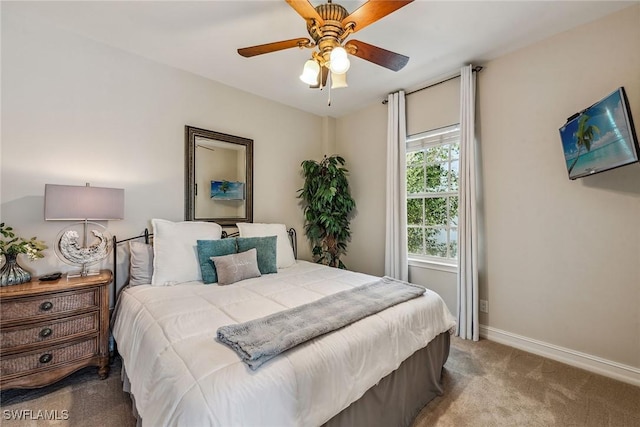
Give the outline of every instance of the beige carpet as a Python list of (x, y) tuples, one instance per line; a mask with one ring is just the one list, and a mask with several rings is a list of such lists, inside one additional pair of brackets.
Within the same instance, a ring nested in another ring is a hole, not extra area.
[(443, 376), (445, 395), (430, 402), (416, 418), (413, 427), (486, 426), (555, 426), (640, 427), (640, 388), (636, 387), (509, 347), (485, 340), (474, 342), (454, 339)]
[[(640, 388), (635, 387), (578, 369), (485, 340), (476, 343), (453, 338), (450, 356), (443, 375), (445, 395), (430, 402), (417, 417), (412, 427), (447, 426), (457, 427), (472, 426), (585, 426), (640, 427)], [(135, 425), (128, 396), (121, 390), (119, 363), (114, 363), (109, 379), (100, 382), (94, 368), (87, 368), (49, 387), (33, 390), (6, 390), (0, 394), (0, 426), (33, 426), (126, 427)], [(6, 420), (6, 411), (31, 410), (35, 417), (38, 410), (57, 411), (59, 415), (68, 410), (68, 420), (42, 421)]]
[[(39, 389), (23, 390), (18, 389), (2, 391), (0, 395), (0, 425), (10, 427), (53, 426), (76, 427), (134, 427), (137, 421), (133, 418), (130, 398), (122, 390), (119, 358), (112, 364), (110, 376), (105, 380), (99, 380), (96, 367), (85, 368), (50, 386)], [(38, 415), (45, 417), (44, 413), (37, 411), (48, 411), (55, 419), (48, 421), (41, 419), (37, 419)], [(22, 412), (23, 420), (12, 419), (8, 420), (6, 411), (10, 411), (9, 416)]]

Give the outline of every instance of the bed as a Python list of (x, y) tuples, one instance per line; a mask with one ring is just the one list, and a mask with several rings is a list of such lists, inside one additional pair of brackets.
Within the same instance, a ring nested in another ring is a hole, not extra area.
[[(374, 426), (409, 426), (423, 405), (443, 391), (440, 381), (441, 371), (448, 355), (450, 333), (455, 326), (455, 321), (440, 297), (429, 289), (421, 296), (391, 307), (297, 346), (270, 360), (255, 370), (248, 367), (233, 350), (216, 339), (216, 332), (219, 327), (248, 321), (315, 301), (327, 296), (372, 282), (377, 277), (293, 259), (285, 268), (278, 264), (277, 272), (237, 281), (229, 285), (205, 284), (202, 274), (198, 280), (168, 280), (162, 284), (150, 282), (124, 288), (119, 294), (112, 330), (122, 360), (125, 389), (130, 392), (141, 424), (153, 426)], [(167, 274), (171, 269), (163, 269), (162, 243), (154, 223), (154, 274)], [(283, 225), (278, 225), (277, 258), (281, 261), (282, 242), (291, 250), (288, 239), (282, 235)], [(266, 236), (274, 232), (266, 225), (257, 225), (253, 231)], [(175, 234), (169, 242), (175, 246)]]

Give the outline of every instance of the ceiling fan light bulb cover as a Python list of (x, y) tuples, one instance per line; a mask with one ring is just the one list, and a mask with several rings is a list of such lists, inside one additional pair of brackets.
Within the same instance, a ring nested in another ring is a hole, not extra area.
[(330, 68), (333, 73), (338, 74), (344, 74), (350, 67), (350, 62), (348, 58), (347, 53), (345, 49), (341, 47), (336, 47), (331, 51), (330, 58)]
[(314, 85), (318, 84), (318, 77), (320, 70), (320, 66), (316, 61), (312, 60), (307, 60), (304, 65), (302, 74), (300, 76), (300, 80), (309, 85)]
[(347, 81), (346, 78), (346, 73), (339, 74), (331, 72), (331, 87), (332, 89), (336, 89), (348, 87)]

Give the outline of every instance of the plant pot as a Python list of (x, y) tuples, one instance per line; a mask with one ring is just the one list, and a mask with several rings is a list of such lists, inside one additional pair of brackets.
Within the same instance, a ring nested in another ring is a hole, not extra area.
[(11, 255), (5, 254), (6, 263), (0, 269), (0, 286), (6, 286), (19, 284), (29, 282), (31, 279), (31, 274), (20, 266), (17, 262), (17, 255)]

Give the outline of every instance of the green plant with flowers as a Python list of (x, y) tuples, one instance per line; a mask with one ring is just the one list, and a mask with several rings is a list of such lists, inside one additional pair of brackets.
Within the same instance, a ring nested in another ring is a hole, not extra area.
[(12, 227), (4, 225), (6, 223), (0, 223), (0, 233), (2, 237), (0, 240), (0, 255), (4, 255), (6, 257), (14, 257), (21, 253), (25, 254), (32, 260), (44, 257), (43, 250), (48, 248), (43, 241), (39, 241), (35, 236), (28, 240), (21, 237), (16, 237)]

